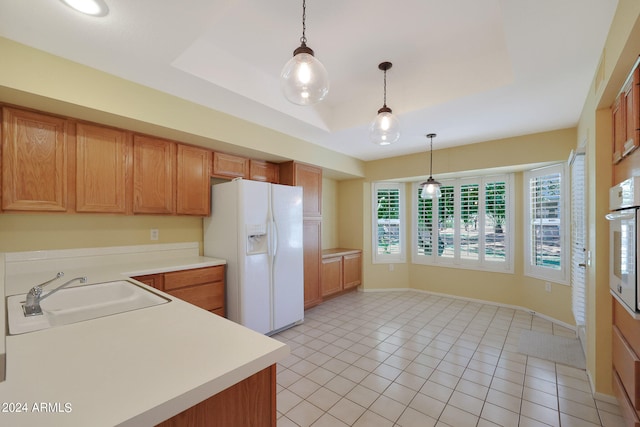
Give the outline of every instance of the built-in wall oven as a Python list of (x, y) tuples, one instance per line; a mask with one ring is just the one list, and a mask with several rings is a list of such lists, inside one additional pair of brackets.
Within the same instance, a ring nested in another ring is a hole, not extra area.
[(609, 207), (611, 212), (605, 216), (610, 222), (610, 287), (612, 295), (631, 310), (635, 312), (640, 311), (640, 278), (638, 274), (638, 264), (639, 232), (638, 221), (640, 205), (640, 177), (632, 177), (611, 188)]

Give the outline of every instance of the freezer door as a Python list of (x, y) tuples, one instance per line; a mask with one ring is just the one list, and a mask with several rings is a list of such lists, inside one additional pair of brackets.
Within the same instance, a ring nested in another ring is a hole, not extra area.
[(272, 184), (271, 189), (271, 203), (273, 238), (272, 287), (273, 309), (273, 331), (303, 320), (304, 316), (303, 236), (302, 195), (302, 188)]
[(241, 228), (239, 235), (242, 243), (239, 253), (239, 279), (240, 323), (253, 330), (264, 334), (271, 331), (271, 297), (269, 256), (267, 251), (256, 250), (255, 241), (253, 247), (248, 243), (252, 240), (261, 239), (265, 237), (252, 237), (260, 234), (256, 230), (268, 230), (269, 216), (269, 183), (244, 180), (239, 180), (239, 216), (238, 221)]

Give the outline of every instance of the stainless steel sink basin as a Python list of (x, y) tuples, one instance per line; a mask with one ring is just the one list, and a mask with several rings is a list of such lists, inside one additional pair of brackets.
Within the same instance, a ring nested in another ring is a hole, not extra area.
[(132, 282), (125, 280), (121, 280), (62, 289), (58, 292), (43, 300), (41, 304), (43, 314), (35, 316), (25, 316), (23, 308), (27, 294), (11, 296), (7, 298), (7, 306), (9, 329), (10, 335), (14, 335), (93, 319), (145, 308), (166, 303), (171, 301)]

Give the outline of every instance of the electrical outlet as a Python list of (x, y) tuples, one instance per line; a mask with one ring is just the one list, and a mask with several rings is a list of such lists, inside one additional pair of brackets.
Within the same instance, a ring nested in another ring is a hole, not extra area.
[(551, 286), (550, 282), (545, 282), (545, 288), (546, 292), (549, 292), (550, 293), (552, 289)]
[(394, 271), (394, 264), (390, 264), (389, 263), (388, 268), (390, 272)]
[(152, 228), (150, 231), (150, 240), (155, 241), (159, 240), (159, 230), (156, 228)]

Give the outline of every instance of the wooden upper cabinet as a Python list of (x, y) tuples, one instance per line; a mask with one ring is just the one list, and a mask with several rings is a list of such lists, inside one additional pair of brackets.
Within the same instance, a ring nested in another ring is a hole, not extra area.
[(622, 95), (624, 100), (625, 120), (625, 133), (626, 139), (624, 147), (623, 156), (628, 154), (640, 145), (639, 137), (640, 133), (640, 110), (639, 106), (640, 100), (640, 69), (636, 68), (623, 89)]
[(213, 152), (213, 170), (212, 175), (214, 176), (228, 178), (247, 178), (249, 175), (249, 159), (243, 157), (217, 152)]
[(301, 186), (303, 189), (303, 213), (304, 217), (321, 217), (322, 207), (322, 169), (313, 166), (296, 162), (286, 162), (280, 164), (280, 183), (286, 185)]
[(130, 160), (131, 143), (127, 132), (121, 130), (80, 123), (76, 127), (76, 212), (126, 213), (126, 196), (127, 166)]
[(3, 108), (2, 157), (2, 208), (6, 210), (29, 211), (56, 211), (63, 212), (67, 210), (67, 183), (68, 171), (67, 148), (67, 134), (68, 122), (64, 119), (36, 113), (8, 108)]
[(640, 68), (636, 68), (629, 77), (617, 98), (611, 108), (612, 118), (613, 162), (615, 164), (619, 162), (626, 156), (635, 150), (640, 144)]
[(259, 160), (255, 160), (251, 159), (249, 162), (249, 167), (250, 171), (249, 175), (249, 179), (257, 181), (263, 181), (273, 183), (279, 183), (279, 167), (277, 164)]
[(133, 212), (151, 214), (170, 214), (175, 213), (175, 172), (176, 144), (172, 142), (139, 135), (135, 135), (133, 145)]
[(210, 199), (211, 151), (189, 146), (178, 144), (177, 149), (177, 185), (176, 202), (178, 214), (208, 216), (210, 213)]

